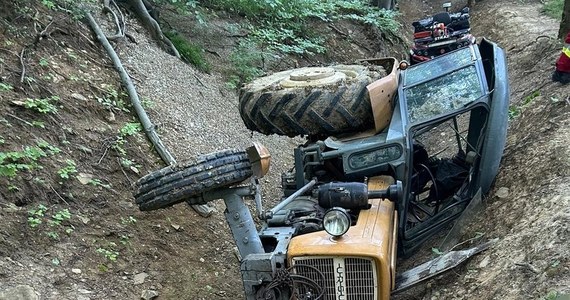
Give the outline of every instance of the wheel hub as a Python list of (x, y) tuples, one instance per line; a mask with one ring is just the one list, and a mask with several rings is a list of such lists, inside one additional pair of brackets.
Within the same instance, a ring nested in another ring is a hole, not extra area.
[(329, 77), (334, 76), (335, 70), (329, 67), (312, 67), (310, 68), (306, 68), (294, 71), (290, 75), (290, 80), (297, 81), (317, 80)]
[(327, 67), (308, 67), (306, 68), (298, 69), (289, 74), (288, 78), (284, 79), (280, 84), (284, 87), (293, 87), (316, 86), (323, 86), (333, 84), (343, 80), (347, 77), (343, 72), (339, 72), (333, 68)]

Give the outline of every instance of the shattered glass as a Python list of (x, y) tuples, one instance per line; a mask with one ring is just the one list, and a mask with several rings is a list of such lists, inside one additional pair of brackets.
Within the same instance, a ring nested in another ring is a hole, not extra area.
[(455, 71), (444, 76), (412, 87), (405, 90), (409, 119), (411, 123), (427, 120), (442, 114), (460, 109), (483, 95), (481, 84), (474, 65)]
[(469, 46), (437, 58), (409, 68), (406, 73), (405, 80), (405, 86), (409, 86), (417, 83), (425, 79), (437, 77), (449, 71), (471, 63), (473, 61), (472, 52)]

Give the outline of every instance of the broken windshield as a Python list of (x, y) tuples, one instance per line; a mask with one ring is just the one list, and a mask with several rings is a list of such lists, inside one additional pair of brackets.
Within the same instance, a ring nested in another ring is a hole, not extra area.
[(472, 52), (470, 48), (466, 47), (435, 59), (411, 67), (406, 71), (405, 82), (405, 86), (413, 85), (426, 79), (437, 77), (454, 69), (456, 69), (471, 63), (473, 60)]
[(406, 89), (404, 91), (406, 99), (409, 120), (413, 123), (430, 119), (439, 115), (460, 109), (483, 95), (482, 87), (475, 66), (472, 65), (438, 78)]

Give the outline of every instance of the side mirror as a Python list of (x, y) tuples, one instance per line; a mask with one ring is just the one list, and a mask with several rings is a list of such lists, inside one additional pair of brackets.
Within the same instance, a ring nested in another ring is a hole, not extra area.
[(446, 12), (448, 12), (450, 7), (451, 7), (451, 2), (445, 2), (447, 3), (443, 3), (442, 7), (444, 8)]

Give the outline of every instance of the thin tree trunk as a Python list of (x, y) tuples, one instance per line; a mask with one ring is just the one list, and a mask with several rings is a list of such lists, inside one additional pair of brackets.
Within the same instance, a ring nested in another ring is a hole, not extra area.
[(570, 0), (565, 0), (563, 12), (558, 34), (558, 38), (563, 40), (570, 31)]
[[(174, 158), (162, 143), (155, 129), (155, 125), (150, 120), (140, 101), (134, 85), (130, 77), (123, 66), (119, 58), (90, 12), (86, 11), (86, 17), (92, 29), (96, 34), (96, 36), (107, 52), (114, 64), (115, 68), (118, 72), (123, 83), (127, 89), (128, 94), (134, 109), (149, 140), (150, 140), (160, 156), (166, 164), (171, 165), (177, 164)], [(213, 208), (205, 204), (201, 205), (192, 205), (192, 208), (199, 214), (204, 217), (210, 216), (213, 212)]]

